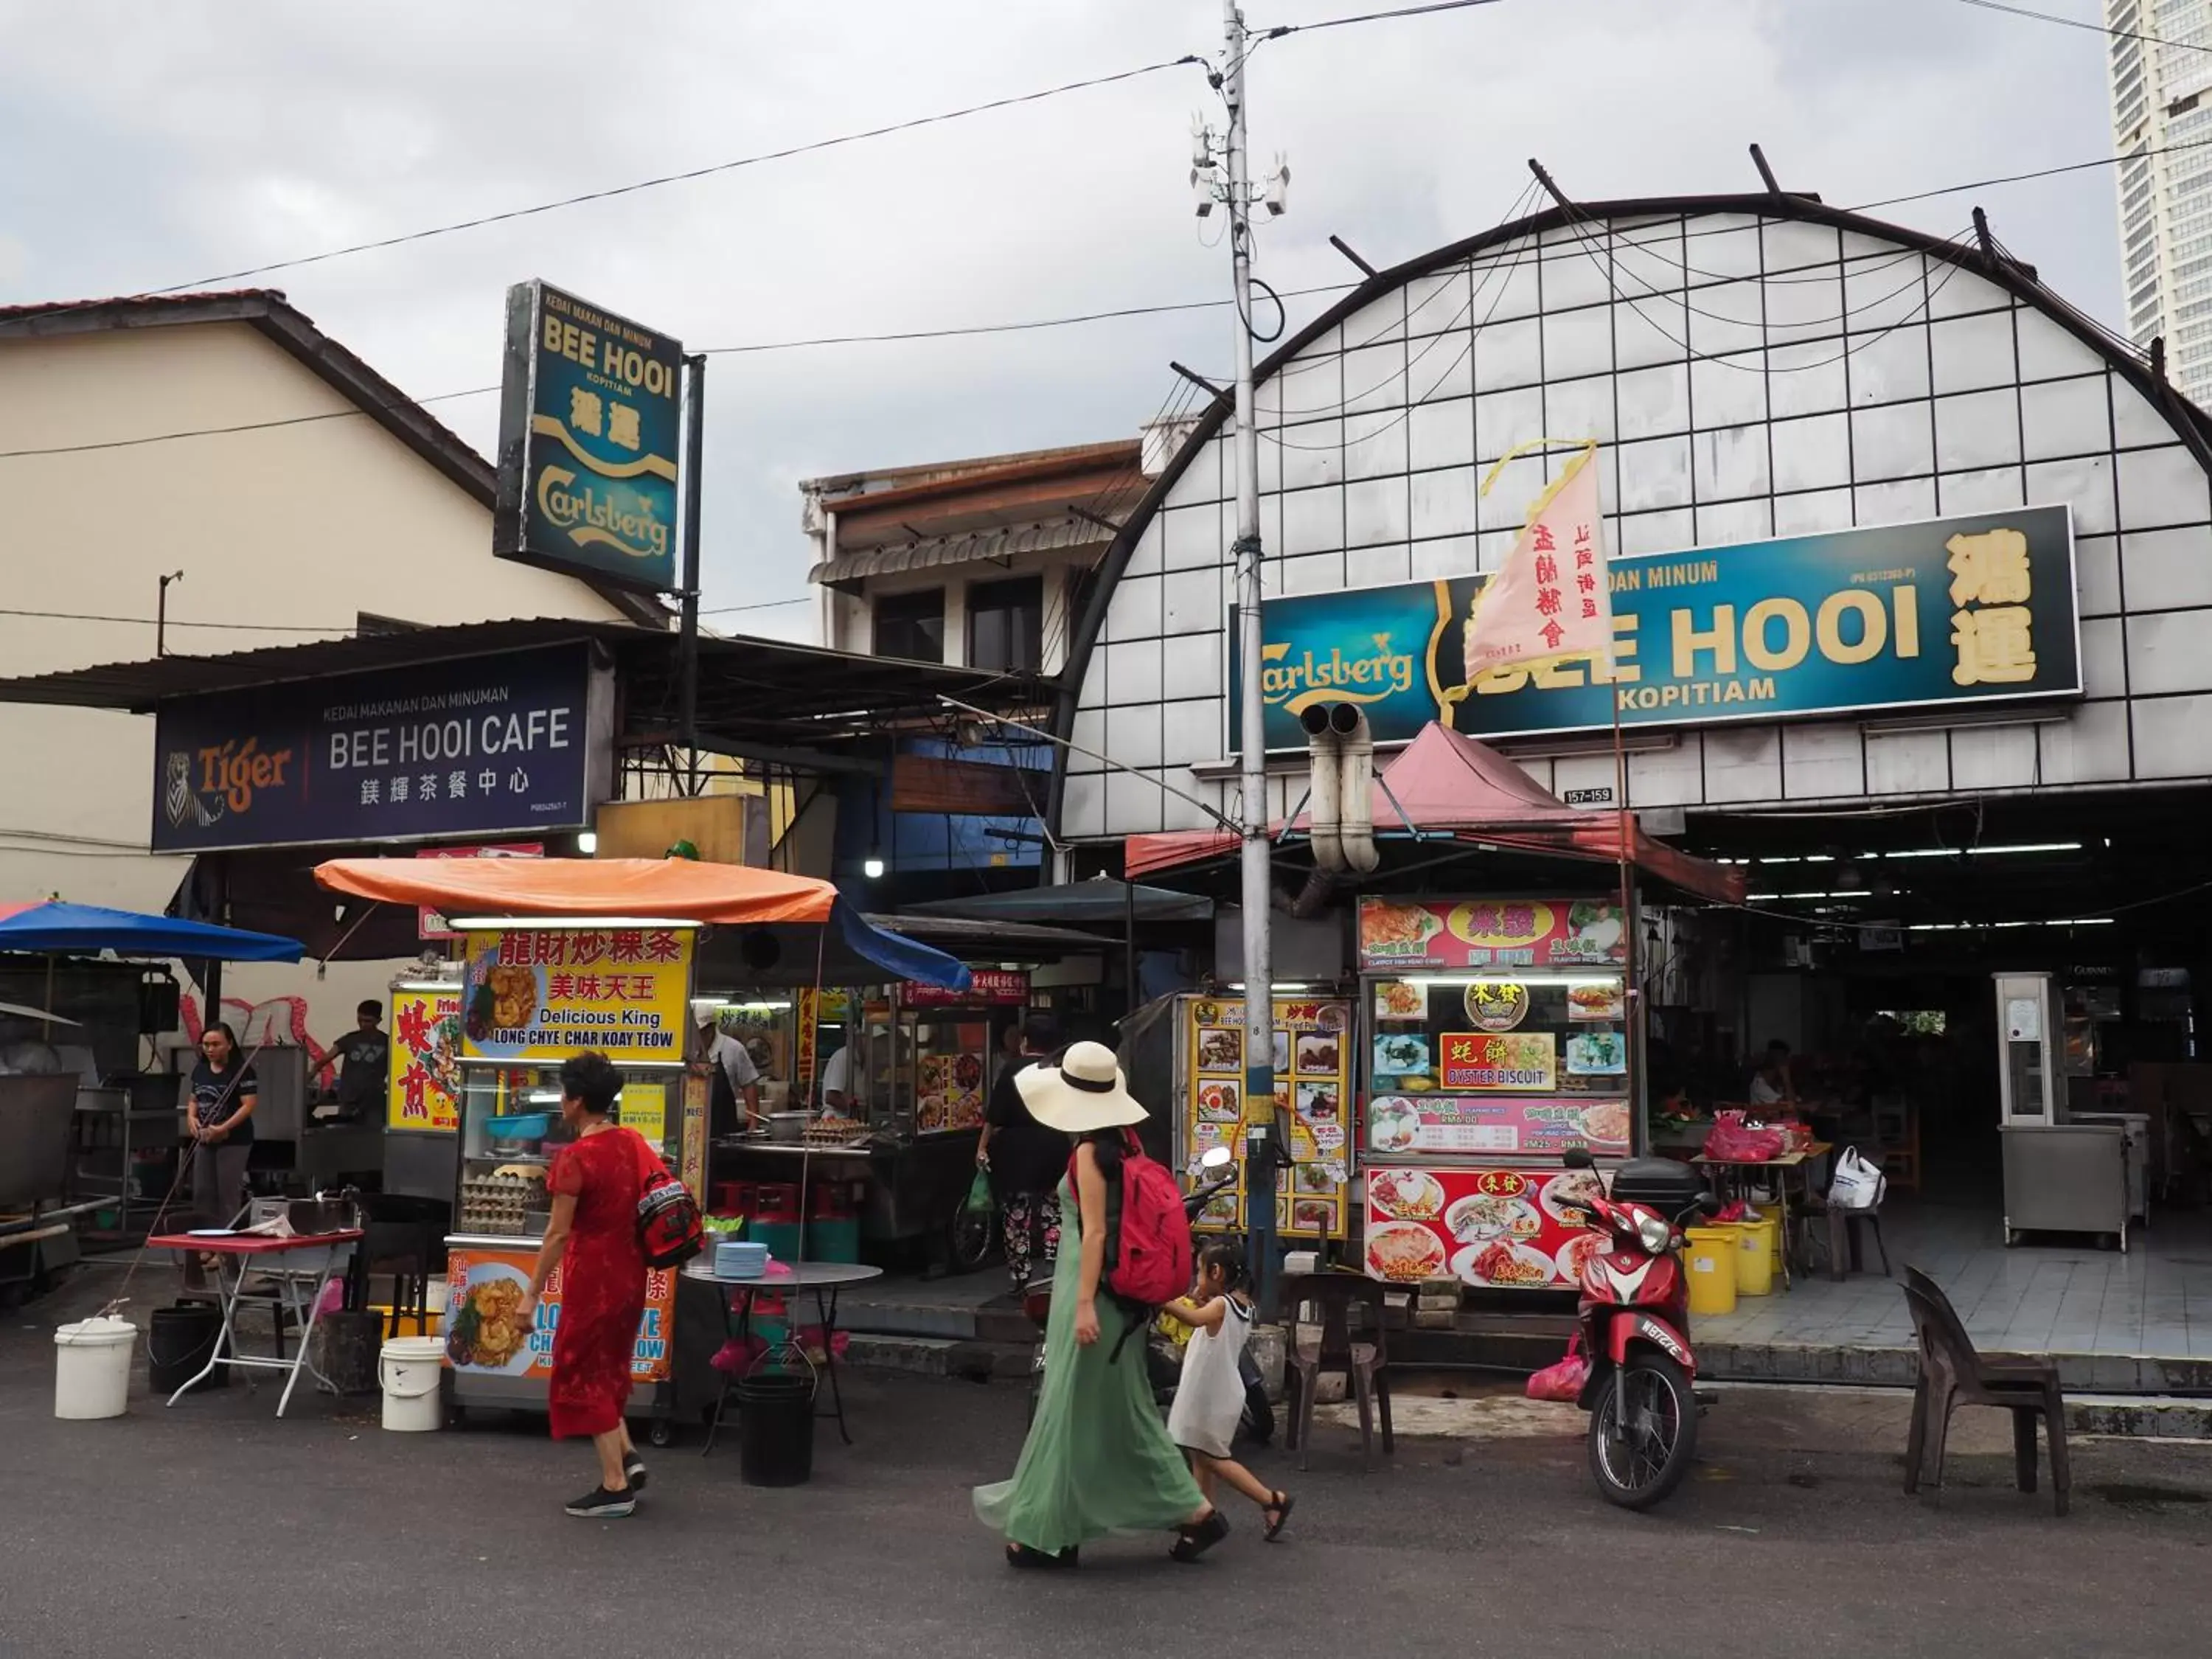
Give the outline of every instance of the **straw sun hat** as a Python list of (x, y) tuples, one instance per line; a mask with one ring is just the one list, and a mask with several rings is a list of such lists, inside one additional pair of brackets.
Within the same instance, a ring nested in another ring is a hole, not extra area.
[(1015, 1073), (1017, 1091), (1033, 1117), (1049, 1128), (1076, 1135), (1137, 1123), (1147, 1116), (1146, 1109), (1127, 1091), (1125, 1078), (1112, 1050), (1096, 1042), (1079, 1042), (1069, 1046), (1060, 1056), (1059, 1066), (1042, 1060)]

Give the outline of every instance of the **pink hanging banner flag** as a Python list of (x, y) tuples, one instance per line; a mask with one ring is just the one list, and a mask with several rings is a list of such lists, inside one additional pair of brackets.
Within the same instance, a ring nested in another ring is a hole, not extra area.
[(1534, 666), (1578, 657), (1610, 661), (1613, 644), (1612, 614), (1595, 469), (1589, 465), (1596, 450), (1594, 444), (1573, 462), (1540, 499), (1504, 565), (1480, 590), (1465, 629), (1464, 672), (1468, 684), (1486, 670)]

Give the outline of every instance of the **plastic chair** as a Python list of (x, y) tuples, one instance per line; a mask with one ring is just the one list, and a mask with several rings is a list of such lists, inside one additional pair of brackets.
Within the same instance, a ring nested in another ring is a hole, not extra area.
[[(1808, 1259), (1815, 1243), (1824, 1246), (1829, 1279), (1840, 1284), (1849, 1273), (1863, 1272), (1863, 1249), (1866, 1235), (1870, 1233), (1883, 1278), (1893, 1276), (1881, 1229), (1881, 1204), (1859, 1208), (1838, 1206), (1823, 1198), (1814, 1198), (1803, 1218), (1803, 1238)], [(1865, 1155), (1881, 1167), (1887, 1182), (1892, 1157), (1885, 1149), (1873, 1149)]]
[(1920, 1183), (1919, 1115), (1912, 1104), (1902, 1095), (1886, 1094), (1875, 1097), (1870, 1105), (1874, 1139), (1884, 1148), (1881, 1162), (1888, 1183), (1898, 1190), (1918, 1193)]
[(2050, 1448), (2056, 1515), (2067, 1515), (2071, 1486), (2063, 1403), (2056, 1362), (2014, 1356), (1980, 1356), (1948, 1297), (1930, 1276), (1907, 1265), (1904, 1285), (1919, 1351), (1917, 1379), (1905, 1463), (1905, 1492), (1915, 1494), (1924, 1472), (1931, 1474), (1940, 1492), (1949, 1418), (1960, 1404), (2008, 1409), (2014, 1417), (2016, 1483), (2021, 1492), (2034, 1493), (2037, 1478), (2036, 1418), (2042, 1416)]
[[(1342, 1373), (1359, 1412), (1363, 1454), (1368, 1469), (1373, 1469), (1373, 1420), (1379, 1407), (1384, 1454), (1395, 1454), (1383, 1322), (1387, 1290), (1381, 1282), (1351, 1273), (1316, 1273), (1285, 1277), (1279, 1290), (1282, 1306), (1290, 1310), (1310, 1303), (1320, 1311), (1321, 1334), (1317, 1342), (1297, 1341), (1287, 1358), (1297, 1380), (1297, 1398), (1290, 1403), (1288, 1446), (1299, 1451), (1299, 1469), (1305, 1470), (1319, 1377), (1325, 1372)], [(1363, 1310), (1362, 1340), (1351, 1338), (1349, 1313), (1355, 1304)]]

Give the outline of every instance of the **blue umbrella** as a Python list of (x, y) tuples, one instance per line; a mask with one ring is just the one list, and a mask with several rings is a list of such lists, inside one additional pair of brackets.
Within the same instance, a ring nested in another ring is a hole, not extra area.
[(109, 950), (122, 957), (148, 958), (214, 958), (234, 961), (296, 963), (304, 953), (301, 943), (288, 938), (169, 917), (66, 902), (56, 900), (0, 906), (0, 951), (91, 956)]

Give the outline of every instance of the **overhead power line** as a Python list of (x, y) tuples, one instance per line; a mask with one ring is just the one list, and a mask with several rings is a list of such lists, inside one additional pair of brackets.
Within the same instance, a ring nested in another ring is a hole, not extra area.
[[(1051, 318), (938, 328), (806, 338), (706, 348), (701, 356), (733, 356), (847, 345), (900, 343), (1032, 331), (1152, 315), (1224, 308), (1232, 301), (1218, 299), (1123, 307)], [(502, 388), (494, 384), (397, 401), (292, 416), (69, 444), (0, 450), (0, 460), (104, 451), (181, 440), (308, 425), (497, 392)], [(1353, 283), (1333, 283), (1286, 290), (1285, 298), (1347, 292)]]
[[(233, 631), (302, 634), (350, 635), (357, 631), (356, 625), (289, 625), (240, 622), (193, 621), (170, 616), (164, 623), (170, 629), (193, 629)], [(0, 617), (157, 627), (156, 617), (34, 609), (0, 607)]]
[(1006, 96), (962, 107), (550, 201), (210, 276), (148, 292), (157, 295), (190, 291), (530, 217), (836, 148), (1146, 76), (1169, 69), (1204, 63), (1194, 54), (1109, 74), (1089, 77), (1024, 94)]
[[(1224, 298), (1131, 307), (1032, 320), (855, 335), (820, 337), (704, 349), (703, 356), (743, 355), (843, 345), (897, 343), (1036, 331), (1128, 318), (1226, 307), (1233, 302)], [(1336, 283), (1287, 290), (1285, 298), (1346, 292), (1355, 284)]]
[(1308, 23), (1252, 27), (1250, 33), (1268, 39), (1377, 21), (1398, 20), (1502, 3), (1502, 0), (1434, 0), (1430, 3), (1338, 17)]
[[(531, 217), (868, 141), (1134, 80), (1182, 66), (1208, 67), (1204, 57), (1192, 53), (1039, 89), (617, 185), (197, 278), (192, 281), (143, 291), (150, 296), (182, 293)], [(1434, 0), (1430, 3), (1277, 27), (1261, 33), (1270, 38), (1502, 3), (1502, 0)]]
[(756, 602), (703, 609), (698, 613), (702, 616), (721, 615), (786, 607), (813, 603), (816, 596), (809, 594), (774, 601)]
[(2049, 13), (1997, 0), (1959, 0), (1960, 3), (1990, 11), (2105, 35), (2178, 49), (2212, 52), (2212, 46), (2197, 42), (2172, 40), (2136, 30), (2118, 28), (2100, 22)]
[[(874, 333), (808, 337), (707, 348), (702, 355), (728, 356), (855, 345), (904, 343), (1033, 331), (1138, 317), (1224, 308), (1231, 302), (1225, 298), (1106, 309), (1052, 318)], [(0, 450), (0, 460), (118, 449), (155, 443), (305, 425), (497, 392), (501, 387), (490, 386), (427, 395), (394, 404), (73, 444)], [(1863, 212), (2118, 166), (2124, 161), (2178, 154), (2212, 145), (2212, 137), (2185, 141), (2121, 156), (2109, 156), (1973, 180), (1856, 204), (1847, 211)], [(1285, 298), (1348, 293), (1357, 283), (1317, 284), (1284, 291)]]

